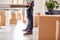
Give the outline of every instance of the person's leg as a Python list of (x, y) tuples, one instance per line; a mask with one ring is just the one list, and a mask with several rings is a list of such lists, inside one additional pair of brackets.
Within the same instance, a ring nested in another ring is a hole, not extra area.
[(32, 31), (33, 29), (33, 17), (29, 19), (29, 26), (27, 31)]
[(28, 29), (26, 33), (24, 33), (24, 35), (28, 35), (32, 34), (33, 28), (33, 5), (34, 7), (33, 3), (35, 2), (32, 2), (27, 14), (28, 18), (28, 23), (29, 21), (28, 25), (29, 25), (27, 29)]
[(29, 35), (33, 33), (33, 15), (32, 14), (34, 13), (31, 13), (29, 14), (28, 23), (29, 21), (28, 25), (29, 25), (27, 29), (27, 32), (23, 34), (25, 35)]
[(31, 35), (33, 32), (33, 18), (30, 18), (29, 21), (29, 25), (28, 23), (29, 27), (27, 28), (27, 32), (23, 34), (26, 35)]

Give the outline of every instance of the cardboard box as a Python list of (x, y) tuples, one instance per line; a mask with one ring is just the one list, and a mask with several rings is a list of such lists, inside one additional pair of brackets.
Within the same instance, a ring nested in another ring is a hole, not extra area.
[(4, 20), (6, 20), (6, 16), (1, 16), (1, 21)]
[(2, 10), (0, 12), (0, 18), (1, 16), (0, 21), (0, 26), (4, 26), (6, 22), (6, 19), (5, 12), (6, 11)]
[(10, 24), (17, 24), (17, 19), (10, 19)]
[(1, 26), (5, 26), (5, 22), (3, 22), (2, 21)]
[(6, 21), (6, 16), (1, 16), (1, 21)]
[(14, 16), (11, 16), (11, 19), (16, 19), (16, 18), (15, 14)]
[(38, 27), (39, 25), (38, 26), (39, 22), (39, 17), (40, 13), (39, 12), (34, 15), (33, 16), (33, 20), (34, 18), (33, 23), (34, 21), (33, 25), (34, 27)]
[(5, 26), (5, 23), (7, 22), (2, 22), (1, 21), (0, 26)]
[(1, 10), (0, 13), (0, 15), (5, 15), (5, 11), (3, 10)]
[(33, 25), (34, 27), (38, 27), (38, 20), (39, 22), (38, 18), (39, 19), (38, 15), (35, 15), (33, 19), (35, 19), (33, 21)]
[(1, 23), (0, 21), (0, 25), (1, 27)]
[(38, 32), (39, 30), (38, 34), (39, 32), (38, 36), (38, 40), (60, 40), (60, 16), (54, 15), (49, 16), (47, 15), (43, 15), (39, 16), (39, 27)]
[(0, 25), (3, 26), (6, 24), (6, 16), (1, 16), (1, 20)]
[(11, 14), (11, 19), (16, 19), (16, 14)]

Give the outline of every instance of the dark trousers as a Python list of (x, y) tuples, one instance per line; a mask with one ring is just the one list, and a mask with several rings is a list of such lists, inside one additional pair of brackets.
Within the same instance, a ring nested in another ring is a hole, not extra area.
[(33, 5), (34, 1), (33, 0), (29, 9), (27, 9), (27, 14), (28, 22), (27, 29), (28, 31), (32, 31), (33, 29)]

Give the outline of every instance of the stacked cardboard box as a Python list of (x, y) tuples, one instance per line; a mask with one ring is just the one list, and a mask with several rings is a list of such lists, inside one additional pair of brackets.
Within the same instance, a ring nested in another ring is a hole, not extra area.
[(1, 13), (0, 15), (0, 27), (1, 25)]
[(0, 15), (5, 15), (5, 11), (4, 10), (0, 10)]
[(38, 27), (39, 22), (38, 24), (39, 21), (39, 17), (40, 13), (35, 13), (37, 14), (33, 15), (34, 17), (34, 21), (33, 19), (34, 24), (33, 25), (34, 27)]
[(6, 22), (6, 19), (5, 12), (6, 11), (2, 10), (0, 12), (0, 18), (1, 16), (0, 21), (0, 26), (4, 26)]
[(14, 13), (11, 14), (10, 24), (17, 24), (16, 14)]
[(1, 21), (0, 23), (0, 28), (1, 26)]
[(4, 26), (6, 22), (6, 16), (1, 16), (1, 24)]
[(10, 22), (10, 24), (17, 24), (17, 20), (15, 19), (11, 19)]
[(14, 19), (16, 19), (16, 14), (12, 14), (11, 18)]

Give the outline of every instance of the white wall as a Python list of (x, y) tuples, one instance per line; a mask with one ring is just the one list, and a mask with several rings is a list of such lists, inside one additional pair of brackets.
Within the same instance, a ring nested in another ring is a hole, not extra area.
[(0, 0), (0, 4), (11, 4), (12, 3), (11, 0)]
[(44, 8), (45, 0), (35, 0), (35, 2), (34, 13), (39, 12), (42, 14), (40, 15), (45, 15), (45, 13), (43, 12), (45, 12)]
[[(60, 4), (60, 0), (58, 0), (56, 1)], [(60, 6), (59, 4), (59, 8), (56, 10), (60, 10)]]

